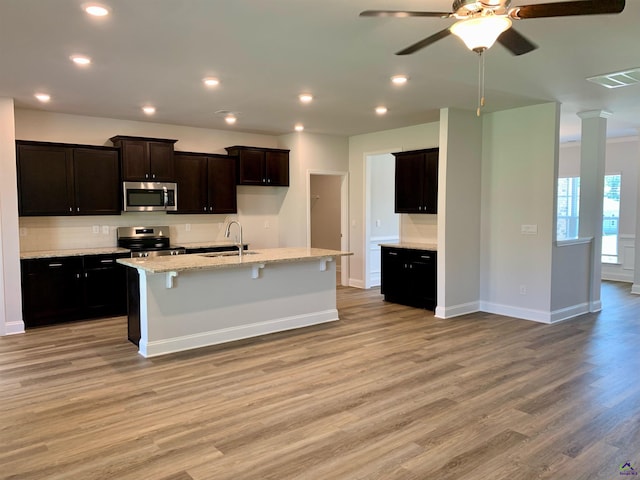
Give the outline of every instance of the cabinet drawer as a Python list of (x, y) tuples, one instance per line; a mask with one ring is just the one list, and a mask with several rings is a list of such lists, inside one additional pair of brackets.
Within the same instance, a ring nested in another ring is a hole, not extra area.
[(127, 258), (130, 256), (126, 254), (119, 254), (117, 255), (93, 255), (84, 257), (84, 267), (87, 269), (103, 268), (108, 267), (119, 265), (116, 260), (119, 258)]
[(23, 273), (27, 274), (34, 273), (42, 273), (57, 270), (82, 270), (83, 263), (82, 262), (82, 257), (53, 257), (51, 258), (21, 260), (22, 269)]

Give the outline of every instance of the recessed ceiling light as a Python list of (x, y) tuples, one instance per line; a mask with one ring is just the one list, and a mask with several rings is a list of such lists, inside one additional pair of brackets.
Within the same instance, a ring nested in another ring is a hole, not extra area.
[(303, 103), (310, 103), (313, 99), (313, 95), (308, 93), (303, 93), (299, 95), (299, 100)]
[(107, 16), (110, 12), (109, 8), (103, 5), (95, 3), (87, 3), (82, 6), (83, 9), (87, 14), (98, 17), (102, 17)]
[(45, 93), (36, 93), (34, 96), (41, 102), (46, 102), (50, 101), (50, 95)]
[(405, 75), (396, 75), (391, 77), (391, 80), (393, 84), (398, 85), (403, 85), (408, 82), (408, 77)]
[(155, 107), (147, 105), (147, 106), (142, 107), (143, 112), (148, 115), (153, 115), (156, 111)]
[(304, 129), (304, 125), (300, 124), (296, 124), (294, 127), (295, 131), (302, 132)]
[(209, 87), (213, 87), (219, 85), (219, 79), (218, 79), (214, 77), (207, 77), (203, 79), (203, 83), (207, 86)]
[(388, 110), (387, 109), (385, 106), (379, 106), (375, 108), (375, 112), (379, 115), (383, 115), (386, 114)]
[(230, 125), (232, 125), (236, 123), (237, 119), (233, 114), (230, 113), (225, 116), (225, 122)]
[(91, 59), (89, 57), (82, 55), (73, 55), (69, 58), (78, 65), (83, 66), (89, 65), (91, 63)]

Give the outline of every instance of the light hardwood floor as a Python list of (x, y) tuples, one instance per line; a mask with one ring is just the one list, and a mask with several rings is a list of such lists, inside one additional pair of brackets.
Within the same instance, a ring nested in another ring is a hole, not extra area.
[(431, 312), (383, 302), (378, 290), (337, 289), (340, 322), (152, 359), (143, 359), (126, 339), (126, 323), (124, 317), (34, 329), (26, 334), (0, 338), (0, 479), (152, 479), (156, 480), (337, 479), (608, 479), (621, 478), (619, 466), (627, 461), (640, 470), (640, 297), (628, 294), (629, 284), (605, 283), (603, 287), (604, 312), (549, 326), (487, 314), (475, 314), (448, 320), (435, 319)]

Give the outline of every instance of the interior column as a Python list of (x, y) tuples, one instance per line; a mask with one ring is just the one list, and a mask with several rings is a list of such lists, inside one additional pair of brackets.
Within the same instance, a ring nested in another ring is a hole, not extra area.
[(580, 196), (579, 211), (579, 237), (592, 237), (591, 263), (589, 285), (589, 312), (601, 311), (601, 262), (602, 240), (603, 205), (606, 146), (606, 135), (607, 119), (611, 116), (610, 112), (598, 110), (577, 113), (582, 120), (581, 136)]
[(25, 332), (22, 317), (19, 241), (18, 230), (19, 232), (17, 197), (14, 103), (12, 98), (0, 98), (0, 173), (0, 237), (0, 335)]

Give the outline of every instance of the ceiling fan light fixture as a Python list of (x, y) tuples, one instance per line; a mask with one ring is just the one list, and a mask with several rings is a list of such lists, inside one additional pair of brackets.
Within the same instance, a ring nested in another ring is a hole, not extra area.
[(467, 47), (472, 51), (481, 52), (491, 47), (495, 42), (500, 34), (510, 28), (512, 24), (511, 20), (507, 16), (491, 15), (484, 15), (458, 21), (450, 29), (451, 33), (461, 38)]

